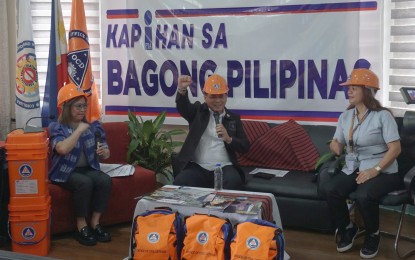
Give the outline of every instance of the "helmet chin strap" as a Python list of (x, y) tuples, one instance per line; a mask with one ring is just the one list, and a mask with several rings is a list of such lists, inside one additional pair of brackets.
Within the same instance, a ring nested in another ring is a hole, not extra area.
[(372, 94), (372, 96), (375, 96), (376, 94), (375, 90), (373, 88), (369, 88)]

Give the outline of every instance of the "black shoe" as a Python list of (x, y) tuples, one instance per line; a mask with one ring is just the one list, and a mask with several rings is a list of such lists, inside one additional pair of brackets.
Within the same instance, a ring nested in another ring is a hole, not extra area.
[(96, 245), (96, 239), (93, 233), (89, 227), (87, 226), (86, 226), (82, 228), (81, 229), (79, 232), (78, 231), (75, 237), (78, 242), (83, 245), (90, 246)]
[(377, 255), (378, 251), (379, 244), (380, 240), (380, 235), (372, 234), (368, 235), (366, 235), (362, 249), (360, 251), (360, 255), (362, 258), (366, 258), (366, 259), (375, 257)]
[(111, 241), (111, 234), (104, 230), (104, 228), (99, 224), (97, 224), (94, 230), (94, 233), (97, 241), (102, 242), (107, 242)]
[(345, 229), (338, 231), (338, 235), (340, 236), (340, 240), (337, 243), (337, 251), (340, 252), (344, 252), (352, 248), (354, 240), (359, 230), (357, 226), (353, 224), (353, 227), (351, 228)]

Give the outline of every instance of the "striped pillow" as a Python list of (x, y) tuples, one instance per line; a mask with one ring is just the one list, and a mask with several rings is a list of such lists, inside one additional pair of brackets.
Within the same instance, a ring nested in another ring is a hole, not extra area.
[(268, 131), (269, 131), (270, 127), (268, 124), (269, 123), (258, 121), (253, 121), (247, 120), (249, 121), (242, 121), (244, 131), (251, 145), (257, 138), (258, 138), (263, 135)]
[[(312, 171), (319, 157), (319, 153), (304, 128), (293, 120), (289, 120), (289, 121), (274, 127), (262, 134), (255, 141), (251, 142), (251, 146), (249, 152), (240, 156), (237, 160), (241, 166), (252, 166), (264, 168), (270, 168), (290, 170)], [(248, 139), (251, 134), (244, 126)]]

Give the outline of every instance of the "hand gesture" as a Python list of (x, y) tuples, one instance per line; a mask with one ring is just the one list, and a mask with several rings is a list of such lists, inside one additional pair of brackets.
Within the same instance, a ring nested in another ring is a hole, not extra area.
[(86, 130), (90, 128), (90, 124), (84, 122), (80, 122), (77, 128), (78, 131), (81, 131), (81, 133), (85, 132)]
[(192, 81), (191, 77), (187, 75), (182, 75), (179, 77), (178, 86), (178, 92), (183, 95), (184, 94), (186, 93), (187, 89), (187, 87), (191, 85)]

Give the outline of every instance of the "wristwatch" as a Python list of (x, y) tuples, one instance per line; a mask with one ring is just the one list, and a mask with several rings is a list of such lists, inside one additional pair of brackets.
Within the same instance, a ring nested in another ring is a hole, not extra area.
[(378, 165), (377, 164), (374, 168), (376, 171), (380, 172), (382, 168)]

